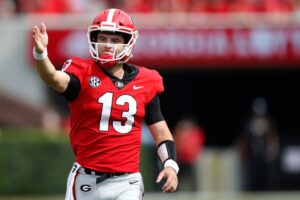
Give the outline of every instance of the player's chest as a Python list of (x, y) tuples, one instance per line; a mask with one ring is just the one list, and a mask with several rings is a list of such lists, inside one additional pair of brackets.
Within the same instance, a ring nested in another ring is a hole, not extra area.
[(137, 81), (130, 81), (125, 83), (120, 80), (118, 81), (114, 81), (107, 77), (101, 76), (91, 75), (85, 82), (82, 86), (81, 94), (80, 97), (82, 102), (87, 106), (92, 106), (92, 107), (96, 106), (111, 107), (115, 109), (120, 108), (124, 109), (124, 106), (129, 108), (132, 107), (141, 107), (145, 106), (147, 97), (147, 89), (141, 82)]

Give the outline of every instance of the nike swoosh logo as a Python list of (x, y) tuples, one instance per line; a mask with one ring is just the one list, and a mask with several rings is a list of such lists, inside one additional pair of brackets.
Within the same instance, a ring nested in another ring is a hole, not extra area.
[(133, 88), (135, 90), (137, 90), (143, 88), (145, 86), (138, 86), (134, 85)]
[(133, 184), (139, 182), (138, 180), (133, 180), (128, 182), (131, 184)]

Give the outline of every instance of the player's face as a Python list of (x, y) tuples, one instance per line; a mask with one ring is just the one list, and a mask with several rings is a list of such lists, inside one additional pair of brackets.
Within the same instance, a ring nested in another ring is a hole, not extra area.
[(100, 55), (104, 53), (107, 54), (111, 54), (112, 56), (117, 55), (123, 50), (125, 41), (124, 38), (122, 34), (114, 33), (113, 34), (107, 33), (99, 33), (97, 38), (97, 42), (101, 44), (98, 49)]

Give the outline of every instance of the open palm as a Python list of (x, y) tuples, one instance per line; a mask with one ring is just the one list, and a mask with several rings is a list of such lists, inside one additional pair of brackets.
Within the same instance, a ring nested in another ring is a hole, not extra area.
[(43, 24), (42, 22), (40, 27), (36, 26), (33, 27), (33, 34), (35, 50), (38, 53), (42, 53), (47, 46), (48, 44), (48, 35), (46, 29), (46, 27), (44, 23)]

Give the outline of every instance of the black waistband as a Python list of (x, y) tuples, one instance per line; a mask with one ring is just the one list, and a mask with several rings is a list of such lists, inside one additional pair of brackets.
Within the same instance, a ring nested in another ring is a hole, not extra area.
[(86, 168), (84, 168), (84, 172), (87, 174), (91, 175), (95, 175), (99, 177), (96, 177), (96, 184), (100, 183), (106, 179), (112, 177), (116, 177), (127, 174), (124, 172), (115, 172), (117, 173), (111, 172), (101, 172), (93, 170)]
[(124, 175), (127, 173), (123, 172), (101, 172), (93, 170), (86, 168), (84, 168), (84, 172), (87, 174), (92, 175), (102, 176), (105, 175), (109, 177), (114, 177)]

